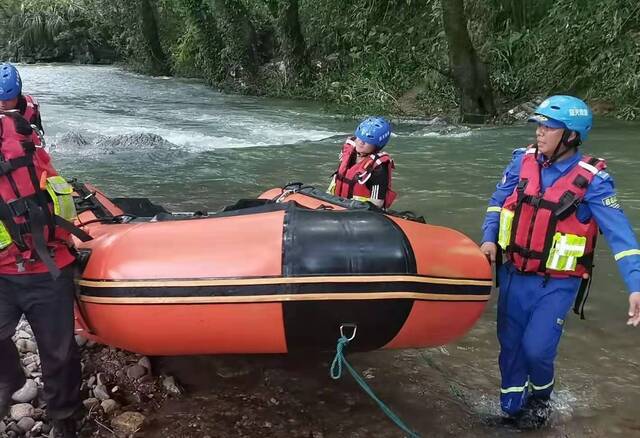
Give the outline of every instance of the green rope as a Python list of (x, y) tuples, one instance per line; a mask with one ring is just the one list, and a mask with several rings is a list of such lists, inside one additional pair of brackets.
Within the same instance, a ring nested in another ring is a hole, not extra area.
[(379, 407), (387, 416), (390, 419), (411, 438), (420, 438), (420, 435), (410, 429), (384, 402), (377, 397), (373, 391), (365, 381), (358, 373), (348, 362), (345, 357), (343, 351), (349, 342), (349, 339), (342, 335), (338, 340), (336, 349), (336, 353), (330, 369), (330, 375), (332, 379), (337, 380), (341, 378), (343, 364), (351, 375), (365, 392), (376, 402)]

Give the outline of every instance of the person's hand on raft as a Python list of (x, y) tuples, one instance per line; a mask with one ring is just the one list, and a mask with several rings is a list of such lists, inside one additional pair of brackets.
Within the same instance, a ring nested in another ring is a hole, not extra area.
[(491, 242), (485, 242), (481, 245), (480, 249), (490, 262), (492, 264), (494, 264), (496, 260), (497, 249), (497, 245), (495, 243)]
[(629, 318), (626, 325), (631, 325), (637, 327), (640, 323), (640, 292), (632, 292), (629, 296), (629, 309), (628, 314)]

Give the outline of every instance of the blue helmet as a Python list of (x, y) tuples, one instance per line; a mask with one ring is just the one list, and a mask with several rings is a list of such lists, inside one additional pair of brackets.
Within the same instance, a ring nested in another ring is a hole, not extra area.
[(19, 96), (22, 91), (22, 82), (18, 70), (12, 65), (8, 63), (0, 64), (0, 100), (4, 101), (13, 99)]
[(374, 145), (380, 151), (387, 143), (391, 134), (391, 127), (388, 121), (381, 117), (368, 117), (360, 123), (355, 132), (355, 136), (359, 139), (365, 142)]
[(574, 131), (578, 133), (581, 141), (586, 140), (589, 132), (592, 128), (593, 116), (591, 109), (585, 102), (578, 98), (572, 96), (562, 95), (556, 95), (548, 98), (541, 103), (535, 111), (534, 115), (527, 120), (538, 123), (553, 128), (562, 128)]

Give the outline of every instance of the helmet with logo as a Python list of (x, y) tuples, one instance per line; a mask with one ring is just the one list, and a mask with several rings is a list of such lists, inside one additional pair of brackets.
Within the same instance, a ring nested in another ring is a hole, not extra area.
[(377, 150), (381, 150), (387, 143), (391, 134), (391, 127), (388, 121), (382, 117), (368, 117), (360, 123), (355, 132), (355, 136), (366, 143), (374, 145)]
[(561, 128), (570, 130), (578, 133), (581, 141), (585, 141), (592, 127), (593, 117), (591, 109), (585, 102), (578, 98), (572, 96), (562, 95), (556, 95), (548, 98), (541, 103), (535, 111), (534, 115), (527, 120), (552, 128)]
[(20, 95), (22, 91), (22, 82), (18, 70), (12, 65), (8, 63), (0, 64), (0, 100), (5, 101), (14, 99)]

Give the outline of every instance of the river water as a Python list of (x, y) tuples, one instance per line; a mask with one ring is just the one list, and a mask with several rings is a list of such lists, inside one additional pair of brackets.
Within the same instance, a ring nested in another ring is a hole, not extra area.
[[(26, 92), (39, 98), (48, 141), (56, 166), (66, 176), (94, 183), (111, 196), (145, 196), (174, 210), (216, 209), (243, 197), (251, 197), (268, 188), (294, 180), (324, 187), (335, 167), (343, 138), (354, 129), (355, 121), (326, 112), (316, 103), (219, 94), (196, 81), (138, 76), (112, 67), (90, 67), (37, 65), (21, 67)], [(640, 415), (636, 404), (640, 388), (640, 331), (626, 327), (627, 293), (606, 244), (599, 245), (596, 271), (585, 322), (570, 316), (560, 350), (555, 399), (556, 412), (552, 426), (531, 436), (640, 436)], [(509, 127), (449, 127), (418, 120), (403, 120), (394, 124), (395, 133), (386, 149), (396, 161), (395, 188), (400, 196), (394, 208), (412, 210), (425, 216), (429, 222), (456, 228), (477, 240), (488, 198), (514, 148), (524, 146), (532, 139), (533, 129), (525, 124)], [(496, 361), (495, 296), (481, 321), (469, 335), (456, 344), (437, 349), (373, 353), (354, 355), (354, 364), (371, 370), (373, 386), (413, 426), (425, 436), (509, 436), (512, 431), (484, 424), (484, 418), (499, 413), (496, 400), (499, 377)], [(598, 120), (585, 150), (607, 158), (623, 206), (638, 233), (640, 225), (640, 186), (638, 180), (640, 161), (640, 124)], [(379, 420), (386, 437), (398, 435), (384, 420)], [(340, 435), (328, 427), (327, 436)]]

